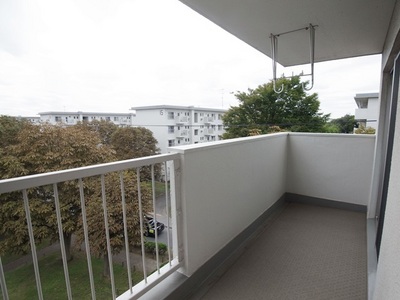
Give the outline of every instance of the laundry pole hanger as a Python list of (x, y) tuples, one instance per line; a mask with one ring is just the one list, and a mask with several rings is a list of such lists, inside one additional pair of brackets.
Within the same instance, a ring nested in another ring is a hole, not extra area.
[[(319, 25), (312, 25), (310, 22), (309, 26), (302, 28), (278, 34), (270, 34), (271, 44), (271, 49), (273, 68), (273, 87), (274, 91), (278, 94), (282, 92), (284, 88), (283, 83), (279, 90), (276, 89), (276, 82), (277, 78), (276, 73), (277, 69), (278, 37), (282, 35), (304, 30), (309, 30), (310, 53), (310, 57), (311, 73), (309, 74), (304, 74), (303, 72), (296, 76), (311, 76), (311, 83), (309, 87), (306, 87), (302, 82), (302, 86), (304, 90), (308, 91), (312, 89), (314, 84), (314, 63), (315, 41), (315, 29)], [(291, 78), (295, 76), (293, 75), (289, 77), (283, 77), (286, 78)]]

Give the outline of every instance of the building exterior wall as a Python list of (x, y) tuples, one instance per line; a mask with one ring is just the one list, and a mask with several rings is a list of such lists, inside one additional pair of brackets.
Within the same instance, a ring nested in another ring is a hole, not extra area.
[(161, 106), (134, 107), (131, 109), (137, 111), (133, 120), (133, 126), (141, 126), (150, 129), (153, 133), (158, 142), (161, 153), (167, 153), (169, 147), (194, 144), (221, 140), (221, 137), (224, 132), (222, 116), (227, 110), (219, 109), (196, 108), (192, 106), (177, 106), (159, 105)]
[(25, 120), (31, 122), (33, 124), (40, 124), (41, 122), (40, 117), (36, 117), (37, 116), (33, 117), (15, 117), (18, 119)]
[[(400, 203), (399, 199), (400, 191), (400, 104), (397, 108), (394, 139), (387, 200), (385, 214), (385, 220), (383, 228), (382, 239), (377, 271), (374, 295), (373, 299), (400, 299), (400, 235), (399, 231), (400, 225)], [(382, 57), (383, 78), (382, 83), (382, 89), (384, 92), (392, 77), (387, 75), (393, 67), (393, 60), (400, 51), (400, 38), (398, 37), (400, 32), (400, 3), (397, 2), (392, 16), (387, 16), (391, 18), (391, 24), (387, 35)], [(389, 92), (387, 92), (384, 99), (390, 97)]]
[(378, 126), (379, 112), (380, 107), (379, 100), (379, 93), (364, 93), (362, 94), (357, 94), (354, 98), (356, 103), (358, 107), (355, 111), (355, 118), (359, 124), (365, 127), (371, 127), (376, 130)]
[(44, 123), (54, 124), (75, 125), (79, 122), (86, 121), (90, 122), (95, 120), (99, 121), (103, 120), (112, 122), (119, 126), (132, 126), (133, 113), (126, 113), (128, 114), (120, 113), (109, 113), (87, 112), (43, 112), (39, 113), (41, 122)]

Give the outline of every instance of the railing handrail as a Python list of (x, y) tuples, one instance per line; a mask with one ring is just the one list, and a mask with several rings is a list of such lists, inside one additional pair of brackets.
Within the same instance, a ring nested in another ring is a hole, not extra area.
[(113, 162), (70, 169), (39, 174), (23, 176), (14, 178), (0, 180), (0, 194), (12, 192), (55, 183), (87, 177), (96, 176), (111, 172), (116, 172), (132, 168), (138, 168), (147, 165), (162, 163), (167, 160), (174, 160), (179, 158), (179, 153), (169, 153), (145, 157)]

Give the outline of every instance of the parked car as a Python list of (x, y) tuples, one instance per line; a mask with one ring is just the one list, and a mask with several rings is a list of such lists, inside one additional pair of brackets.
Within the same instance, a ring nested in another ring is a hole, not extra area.
[(155, 226), (155, 222), (154, 218), (147, 216), (145, 216), (145, 222), (146, 230), (144, 233), (145, 236), (149, 236), (154, 237), (155, 235), (155, 228), (157, 228), (157, 235), (158, 235), (164, 230), (165, 226), (163, 223), (157, 221), (157, 226)]

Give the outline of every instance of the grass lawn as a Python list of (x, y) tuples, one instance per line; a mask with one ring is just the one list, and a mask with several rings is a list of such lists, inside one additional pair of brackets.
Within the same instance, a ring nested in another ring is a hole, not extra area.
[[(60, 254), (55, 254), (44, 258), (39, 261), (39, 266), (44, 299), (67, 299), (64, 275)], [(33, 265), (28, 265), (5, 273), (5, 276), (10, 299), (37, 299), (36, 283), (34, 274)], [(86, 259), (82, 253), (75, 253), (74, 258), (69, 264), (69, 274), (71, 285), (73, 299), (91, 299), (90, 285)], [(103, 263), (102, 259), (92, 258), (92, 263), (94, 275), (94, 281), (97, 299), (111, 299), (111, 286), (110, 281), (102, 277)], [(121, 294), (129, 289), (128, 284), (127, 270), (120, 265), (114, 264), (114, 272), (117, 295)], [(135, 272), (132, 274), (134, 284), (142, 280), (142, 274)]]

